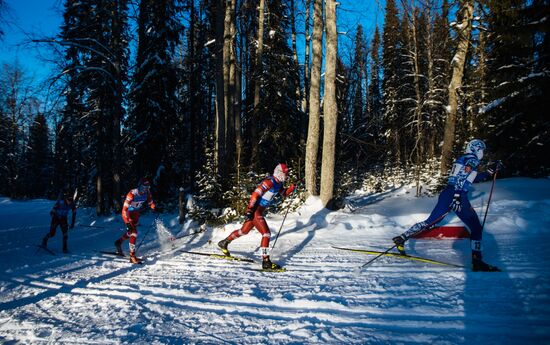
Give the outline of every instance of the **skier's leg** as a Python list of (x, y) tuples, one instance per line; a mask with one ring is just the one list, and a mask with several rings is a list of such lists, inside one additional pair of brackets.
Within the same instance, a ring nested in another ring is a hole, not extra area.
[(250, 220), (245, 222), (240, 229), (234, 231), (225, 239), (230, 242), (240, 237), (249, 233), (250, 231), (254, 226), (254, 220)]
[(268, 249), (271, 235), (270, 230), (263, 216), (259, 216), (261, 217), (255, 217), (254, 221), (255, 225), (255, 226), (262, 235), (261, 243), (260, 244), (260, 248), (262, 252), (262, 257), (265, 258), (269, 256)]
[(499, 271), (501, 270), (495, 266), (490, 265), (484, 262), (482, 258), (482, 232), (483, 228), (475, 211), (471, 206), (468, 199), (462, 201), (463, 209), (459, 212), (457, 212), (458, 217), (463, 221), (470, 230), (471, 234), (472, 263), (472, 271), (488, 271), (490, 272)]
[(449, 210), (449, 206), (452, 200), (454, 192), (451, 188), (446, 188), (439, 196), (438, 201), (436, 205), (427, 219), (421, 222), (415, 224), (411, 227), (403, 234), (401, 236), (406, 240), (420, 233), (428, 230), (435, 226), (435, 222), (439, 219), (439, 221), (443, 220), (442, 216)]
[(462, 207), (461, 211), (457, 212), (457, 216), (463, 221), (470, 231), (471, 234), (470, 237), (472, 253), (473, 256), (481, 260), (482, 256), (482, 227), (477, 214), (470, 204), (469, 200), (465, 198), (465, 200), (462, 200)]
[(61, 228), (63, 236), (63, 247), (62, 249), (64, 253), (68, 253), (68, 224), (66, 219), (65, 218), (65, 222), (61, 224)]
[(45, 236), (42, 241), (42, 246), (46, 247), (47, 245), (48, 240), (54, 236), (55, 236), (56, 230), (57, 227), (59, 223), (57, 217), (52, 217), (52, 218), (49, 231)]

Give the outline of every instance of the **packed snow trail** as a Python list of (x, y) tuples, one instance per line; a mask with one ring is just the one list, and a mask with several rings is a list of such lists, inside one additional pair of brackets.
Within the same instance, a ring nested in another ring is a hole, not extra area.
[[(297, 212), (289, 214), (271, 258), (289, 270), (282, 273), (267, 273), (260, 270), (259, 233), (254, 231), (230, 244), (232, 254), (257, 261), (252, 263), (225, 260), (188, 254), (180, 250), (217, 253), (216, 243), (240, 225), (234, 224), (172, 241), (169, 234), (177, 236), (199, 230), (192, 222), (180, 227), (174, 216), (165, 215), (158, 224), (150, 214), (140, 218), (139, 236), (153, 227), (138, 254), (147, 257), (144, 265), (130, 265), (126, 259), (99, 254), (95, 250), (114, 250), (113, 242), (124, 231), (119, 215), (94, 221), (92, 209), (79, 209), (77, 226), (69, 232), (69, 254), (62, 254), (60, 231), (48, 242), (55, 255), (35, 251), (35, 246), (48, 230), (51, 201), (39, 200), (23, 202), (0, 199), (0, 343), (157, 344), (320, 344), (384, 344), (391, 343), (414, 344), (485, 344), (548, 343), (550, 331), (550, 249), (546, 240), (550, 234), (550, 180), (516, 178), (497, 181), (484, 233), (484, 253), (486, 261), (502, 268), (502, 273), (475, 273), (470, 270), (469, 240), (416, 240), (407, 244), (408, 253), (466, 266), (466, 268), (444, 267), (384, 256), (358, 274), (355, 270), (372, 256), (339, 250), (331, 246), (384, 250), (392, 244), (390, 239), (429, 214), (436, 198), (416, 198), (404, 188), (378, 195), (357, 194), (350, 198), (348, 209), (332, 212), (320, 207), (318, 200), (312, 199)], [(472, 204), (480, 215), (484, 213), (490, 183), (482, 183), (472, 193)], [(283, 215), (270, 215), (267, 219), (273, 234), (279, 228)], [(460, 221), (450, 216), (445, 221), (454, 225)]]

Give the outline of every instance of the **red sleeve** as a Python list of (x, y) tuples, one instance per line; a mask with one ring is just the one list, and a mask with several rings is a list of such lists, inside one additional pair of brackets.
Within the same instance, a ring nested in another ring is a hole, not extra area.
[(150, 207), (150, 208), (154, 210), (156, 207), (156, 206), (152, 198), (152, 195), (150, 191), (148, 192), (148, 196), (147, 200), (148, 204)]
[(133, 200), (134, 196), (133, 192), (131, 190), (127, 195), (123, 206), (122, 213), (123, 220), (127, 223), (129, 222), (128, 212), (128, 208)]

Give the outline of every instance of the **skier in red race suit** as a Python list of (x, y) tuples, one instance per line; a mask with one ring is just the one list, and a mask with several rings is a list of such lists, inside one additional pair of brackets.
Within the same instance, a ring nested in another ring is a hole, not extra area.
[(127, 232), (117, 240), (115, 241), (116, 251), (118, 255), (124, 255), (121, 246), (123, 241), (129, 238), (130, 262), (133, 263), (141, 263), (141, 259), (137, 258), (135, 254), (135, 245), (137, 238), (137, 226), (139, 221), (140, 209), (144, 203), (148, 203), (149, 207), (154, 211), (156, 211), (156, 207), (152, 198), (150, 190), (150, 181), (144, 178), (140, 180), (138, 188), (133, 189), (127, 194), (122, 211), (122, 218), (126, 226)]
[(295, 186), (292, 183), (287, 189), (283, 188), (283, 184), (288, 175), (288, 167), (283, 163), (277, 165), (272, 176), (268, 177), (261, 182), (251, 195), (245, 215), (246, 220), (241, 229), (233, 231), (227, 238), (217, 244), (225, 255), (230, 256), (230, 253), (227, 248), (230, 242), (244, 235), (248, 234), (250, 230), (254, 227), (262, 234), (262, 238), (260, 246), (262, 253), (262, 269), (280, 269), (280, 266), (271, 262), (268, 252), (269, 243), (271, 234), (268, 226), (264, 218), (264, 211), (270, 205), (275, 194), (286, 196), (290, 195), (294, 190)]
[(50, 230), (42, 240), (42, 247), (47, 247), (47, 243), (49, 239), (55, 235), (57, 227), (60, 225), (63, 236), (63, 253), (68, 253), (67, 243), (68, 241), (68, 213), (70, 209), (72, 212), (72, 220), (70, 228), (74, 228), (76, 217), (76, 207), (72, 196), (69, 192), (65, 192), (62, 199), (58, 200), (57, 201), (50, 212), (51, 217), (51, 221)]

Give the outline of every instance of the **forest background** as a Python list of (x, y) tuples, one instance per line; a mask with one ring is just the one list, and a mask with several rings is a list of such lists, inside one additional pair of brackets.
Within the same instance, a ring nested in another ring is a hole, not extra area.
[[(462, 151), (466, 142), (476, 136), (487, 141), (487, 161), (501, 159), (506, 167), (499, 176), (548, 177), (550, 168), (549, 131), (549, 0), (401, 0), (371, 1), (368, 8), (380, 15), (367, 30), (359, 23), (342, 25), (354, 5), (341, 6), (333, 0), (64, 0), (56, 2), (63, 19), (56, 35), (28, 32), (21, 44), (35, 48), (49, 69), (33, 79), (18, 61), (3, 61), (0, 77), (0, 194), (15, 198), (57, 198), (62, 191), (76, 191), (80, 205), (95, 206), (98, 216), (120, 211), (125, 193), (146, 175), (154, 181), (153, 194), (163, 210), (179, 210), (182, 220), (188, 211), (205, 220), (227, 221), (242, 214), (252, 188), (281, 161), (290, 165), (292, 182), (305, 182), (297, 198), (319, 194), (324, 205), (337, 209), (345, 196), (359, 189), (378, 192), (405, 184), (416, 184), (416, 194), (433, 193), (442, 185), (453, 158)], [(5, 44), (14, 23), (9, 1), (0, 0), (0, 44)], [(188, 195), (194, 196), (195, 208), (188, 210)]]

